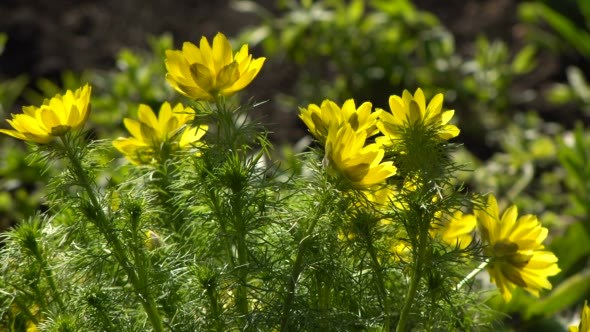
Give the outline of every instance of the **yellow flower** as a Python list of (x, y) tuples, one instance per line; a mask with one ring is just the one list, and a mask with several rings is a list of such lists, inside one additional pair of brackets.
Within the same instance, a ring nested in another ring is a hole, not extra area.
[(59, 94), (50, 99), (45, 99), (44, 103), (40, 107), (30, 106), (23, 107), (23, 114), (12, 114), (12, 120), (6, 120), (15, 130), (10, 130), (0, 129), (1, 132), (22, 140), (43, 144), (51, 142), (55, 137), (62, 136), (73, 130), (78, 130), (82, 128), (87, 120), (90, 112), (89, 102), (90, 102), (91, 87), (87, 84), (73, 92), (69, 89), (63, 96)]
[(442, 241), (450, 246), (454, 247), (458, 245), (460, 249), (466, 248), (473, 240), (471, 233), (474, 229), (476, 225), (476, 219), (474, 215), (463, 215), (462, 211), (458, 210), (453, 215), (451, 219), (439, 225), (437, 224), (433, 224), (433, 229), (432, 234), (435, 236), (439, 236)]
[(507, 209), (500, 218), (496, 198), (489, 194), (488, 203), (484, 210), (476, 210), (475, 214), (479, 222), (482, 240), (488, 244), (486, 254), (490, 257), (487, 269), (490, 275), (490, 280), (497, 285), (505, 301), (510, 301), (512, 297), (511, 290), (517, 286), (523, 288), (538, 297), (540, 289), (551, 289), (553, 285), (546, 279), (560, 272), (557, 262), (557, 258), (552, 252), (539, 250), (544, 248), (542, 242), (547, 237), (548, 229), (541, 226), (535, 215), (525, 215), (517, 219), (518, 215), (516, 206), (512, 206)]
[(152, 251), (161, 247), (165, 244), (162, 238), (155, 231), (149, 230), (145, 232), (145, 238), (146, 236), (145, 242), (146, 246), (149, 251)]
[(387, 178), (394, 175), (397, 170), (391, 161), (381, 163), (384, 156), (384, 150), (377, 144), (370, 144), (364, 147), (367, 135), (365, 131), (357, 133), (350, 125), (346, 124), (338, 129), (334, 126), (329, 129), (326, 144), (324, 163), (336, 170), (342, 175), (349, 180), (354, 187), (360, 189), (367, 189), (377, 184), (383, 183)]
[(201, 37), (200, 48), (189, 42), (184, 42), (182, 50), (167, 50), (165, 64), (168, 72), (166, 78), (173, 88), (182, 94), (192, 99), (213, 101), (220, 95), (229, 96), (246, 87), (252, 81), (262, 68), (265, 58), (252, 59), (252, 55), (248, 53), (248, 45), (244, 44), (239, 51), (233, 56), (231, 46), (225, 35), (218, 33), (213, 40), (212, 48), (206, 37)]
[(179, 103), (172, 109), (169, 103), (165, 101), (160, 108), (159, 116), (157, 118), (149, 106), (141, 104), (138, 111), (139, 121), (127, 118), (124, 119), (124, 123), (127, 129), (135, 137), (127, 138), (118, 138), (112, 142), (114, 147), (124, 154), (130, 160), (135, 164), (143, 164), (150, 163), (157, 160), (162, 144), (169, 144), (171, 151), (184, 148), (190, 145), (198, 145), (198, 142), (208, 129), (207, 125), (201, 125), (197, 127), (185, 126), (185, 124), (194, 118), (194, 112), (190, 107), (185, 108)]
[(381, 111), (371, 112), (372, 104), (368, 102), (361, 104), (357, 109), (353, 99), (349, 99), (343, 104), (341, 109), (336, 103), (329, 100), (324, 100), (319, 108), (316, 104), (311, 104), (306, 108), (300, 108), (301, 113), (299, 116), (307, 126), (314, 137), (324, 144), (328, 135), (328, 130), (333, 123), (339, 129), (344, 123), (348, 123), (356, 133), (364, 131), (368, 137), (377, 134), (378, 130), (376, 126), (378, 117)]
[(435, 125), (440, 126), (439, 131), (439, 138), (446, 140), (455, 137), (459, 134), (459, 130), (456, 126), (448, 124), (454, 114), (454, 110), (450, 110), (442, 112), (443, 95), (439, 93), (431, 99), (427, 107), (424, 93), (419, 87), (413, 96), (409, 91), (404, 90), (401, 98), (396, 95), (389, 96), (389, 104), (391, 113), (385, 112), (381, 112), (380, 116), (380, 122), (376, 125), (384, 135), (376, 140), (382, 144), (391, 145), (391, 141), (399, 138), (401, 128), (406, 127), (411, 124), (422, 123), (426, 126)]
[(569, 329), (570, 332), (590, 332), (590, 309), (588, 306), (587, 301), (585, 301), (581, 316), (581, 320), (578, 326), (570, 326)]

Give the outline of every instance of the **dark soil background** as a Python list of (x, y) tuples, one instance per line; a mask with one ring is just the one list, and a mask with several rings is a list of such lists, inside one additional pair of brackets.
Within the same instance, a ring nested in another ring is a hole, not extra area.
[[(211, 37), (219, 30), (229, 36), (235, 35), (246, 25), (255, 24), (257, 19), (234, 11), (230, 5), (230, 1), (179, 0), (175, 1), (155, 0), (112, 0), (94, 1), (52, 0), (1, 0), (0, 5), (0, 31), (7, 33), (9, 38), (4, 53), (0, 58), (0, 80), (10, 78), (25, 72), (33, 83), (36, 78), (43, 77), (58, 81), (60, 72), (67, 69), (77, 72), (90, 68), (111, 69), (115, 67), (114, 57), (121, 48), (147, 48), (146, 35), (159, 35), (165, 32), (171, 32), (178, 48), (183, 41), (197, 42), (203, 35)], [(479, 34), (484, 34), (492, 40), (498, 38), (508, 43), (513, 53), (520, 47), (522, 34), (516, 18), (517, 3), (510, 0), (447, 0), (415, 0), (417, 8), (434, 13), (449, 30), (454, 34), (458, 51), (466, 56), (472, 53), (475, 39)], [(288, 67), (283, 70), (270, 72), (262, 70), (251, 91), (257, 91), (257, 99), (268, 99), (276, 91), (286, 91), (294, 75)], [(294, 141), (304, 135), (304, 129), (294, 122), (296, 118), (295, 114), (266, 109), (267, 122), (283, 124), (276, 130), (273, 139), (280, 141)], [(532, 87), (536, 87), (564, 69), (553, 57), (544, 57), (540, 55), (538, 69), (517, 83), (523, 90)], [(265, 0), (258, 2), (273, 10), (274, 0)]]

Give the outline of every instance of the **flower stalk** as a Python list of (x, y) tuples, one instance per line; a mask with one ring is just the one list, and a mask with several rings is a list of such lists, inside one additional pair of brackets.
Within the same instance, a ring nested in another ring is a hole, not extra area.
[(463, 279), (458, 283), (455, 289), (457, 291), (461, 289), (463, 285), (467, 283), (468, 282), (488, 266), (489, 260), (486, 260), (480, 264), (477, 268), (472, 271)]
[(420, 282), (422, 279), (427, 247), (429, 246), (429, 238), (430, 218), (425, 217), (424, 214), (420, 213), (416, 221), (419, 228), (418, 233), (417, 245), (412, 252), (413, 265), (411, 271), (410, 283), (400, 317), (395, 332), (402, 332), (406, 331), (406, 327), (409, 319), (410, 314)]
[[(298, 245), (296, 258), (293, 264), (291, 275), (288, 281), (285, 300), (283, 307), (281, 318), (281, 331), (285, 332), (290, 330), (290, 325), (289, 325), (291, 313), (291, 306), (295, 297), (295, 289), (300, 276), (303, 271), (303, 260), (308, 248), (309, 241), (313, 235), (319, 219), (325, 213), (331, 197), (322, 192), (323, 197), (319, 202), (312, 210), (314, 212), (310, 219), (311, 221), (306, 230)], [(327, 180), (324, 176), (323, 181)]]
[(115, 257), (126, 273), (132, 286), (138, 297), (146, 313), (155, 332), (163, 332), (164, 328), (163, 323), (154, 300), (147, 288), (147, 283), (145, 279), (141, 280), (132, 266), (123, 246), (118, 237), (114, 234), (109, 226), (109, 221), (99, 201), (97, 193), (91, 184), (91, 181), (81, 163), (75, 147), (70, 144), (70, 136), (65, 135), (60, 137), (78, 183), (85, 191), (90, 201), (94, 214), (89, 216), (94, 223), (112, 247)]
[(376, 275), (377, 287), (382, 303), (384, 316), (383, 331), (391, 331), (391, 310), (389, 298), (389, 295), (385, 286), (383, 274), (383, 269), (379, 261), (375, 248), (373, 244), (373, 240), (369, 233), (367, 237), (367, 247), (369, 254), (371, 258), (372, 266), (373, 270)]

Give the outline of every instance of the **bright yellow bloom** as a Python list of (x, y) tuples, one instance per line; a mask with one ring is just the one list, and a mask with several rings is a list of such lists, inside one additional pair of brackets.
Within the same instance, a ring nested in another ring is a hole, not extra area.
[(328, 130), (328, 136), (326, 142), (326, 149), (324, 163), (336, 170), (342, 175), (350, 181), (353, 186), (359, 189), (367, 189), (377, 184), (383, 183), (387, 178), (396, 174), (397, 169), (391, 161), (381, 163), (384, 156), (384, 150), (377, 144), (370, 144), (364, 147), (367, 134), (363, 131), (357, 133), (350, 125), (346, 124), (337, 130), (334, 126)]
[(262, 68), (265, 58), (252, 59), (252, 55), (248, 53), (248, 45), (244, 44), (237, 53), (233, 56), (231, 46), (225, 35), (219, 33), (214, 37), (212, 48), (206, 37), (201, 37), (200, 48), (189, 42), (184, 42), (182, 50), (167, 50), (165, 64), (168, 72), (166, 78), (173, 88), (182, 94), (192, 99), (214, 101), (218, 95), (229, 96), (246, 87), (252, 81)]
[(488, 203), (484, 210), (476, 210), (475, 213), (479, 222), (482, 240), (488, 244), (486, 254), (490, 257), (487, 269), (490, 275), (490, 280), (497, 285), (505, 301), (510, 301), (512, 297), (511, 290), (517, 286), (523, 288), (538, 297), (540, 289), (551, 289), (553, 285), (546, 279), (560, 272), (557, 262), (557, 258), (551, 251), (541, 251), (544, 247), (542, 243), (547, 236), (549, 230), (541, 226), (535, 215), (525, 215), (517, 219), (518, 215), (516, 206), (509, 207), (500, 218), (496, 199), (493, 195), (489, 195)]
[(427, 107), (424, 93), (419, 87), (413, 96), (409, 91), (404, 90), (401, 98), (396, 95), (389, 96), (389, 104), (391, 113), (385, 112), (381, 112), (380, 116), (380, 122), (376, 125), (384, 135), (376, 140), (382, 144), (391, 145), (391, 141), (400, 138), (400, 128), (406, 127), (410, 124), (423, 123), (424, 126), (436, 125), (440, 126), (439, 131), (439, 138), (446, 140), (455, 137), (459, 134), (459, 130), (456, 126), (448, 124), (454, 114), (454, 110), (450, 110), (442, 112), (443, 95), (439, 93), (431, 99)]
[(569, 329), (570, 332), (590, 332), (590, 309), (588, 306), (587, 301), (585, 301), (581, 316), (581, 320), (578, 326), (570, 326)]
[(59, 94), (50, 99), (45, 99), (43, 104), (39, 107), (31, 106), (22, 107), (24, 114), (12, 114), (12, 120), (6, 120), (15, 130), (10, 130), (0, 129), (1, 132), (22, 140), (43, 144), (49, 143), (56, 137), (62, 136), (69, 132), (81, 129), (87, 120), (90, 112), (90, 103), (91, 87), (87, 84), (73, 92), (69, 89), (63, 96)]
[(439, 236), (442, 241), (450, 246), (454, 247), (458, 245), (459, 249), (464, 249), (471, 243), (473, 239), (471, 234), (476, 225), (476, 219), (474, 215), (463, 215), (462, 211), (458, 210), (453, 215), (451, 219), (442, 223), (441, 225), (433, 224), (433, 229), (432, 234), (435, 236)]
[(299, 116), (307, 126), (314, 137), (323, 143), (325, 143), (328, 133), (329, 128), (334, 124), (339, 129), (343, 124), (348, 123), (356, 133), (365, 131), (367, 138), (378, 133), (377, 124), (378, 117), (382, 110), (371, 112), (372, 106), (371, 102), (365, 102), (357, 108), (353, 99), (349, 99), (343, 104), (341, 109), (336, 103), (329, 100), (324, 100), (319, 108), (316, 104), (311, 104), (306, 108), (300, 108), (301, 113)]
[(182, 104), (178, 104), (172, 109), (169, 103), (165, 101), (160, 108), (159, 116), (157, 117), (149, 106), (141, 104), (138, 111), (139, 121), (127, 118), (124, 119), (124, 123), (127, 129), (135, 137), (125, 138), (118, 138), (113, 141), (113, 145), (129, 159), (135, 164), (146, 164), (157, 160), (162, 144), (170, 144), (171, 151), (184, 148), (191, 145), (200, 145), (198, 142), (208, 129), (207, 125), (201, 125), (197, 127), (184, 126), (194, 118), (194, 110), (188, 107), (184, 108)]

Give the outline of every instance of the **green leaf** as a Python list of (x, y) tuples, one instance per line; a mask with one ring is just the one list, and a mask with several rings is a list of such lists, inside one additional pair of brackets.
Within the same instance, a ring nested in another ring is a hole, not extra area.
[(567, 68), (567, 76), (571, 86), (577, 96), (583, 101), (587, 103), (590, 102), (590, 89), (583, 72), (577, 67), (571, 66)]
[(542, 18), (573, 47), (581, 54), (586, 57), (590, 58), (590, 33), (576, 27), (575, 23), (560, 14), (544, 4), (540, 3), (528, 3), (526, 6), (526, 10), (521, 10), (521, 14), (525, 12), (528, 18), (533, 18), (535, 14), (538, 17)]
[(348, 8), (348, 15), (351, 23), (352, 22), (358, 22), (363, 15), (365, 10), (364, 5), (365, 0), (353, 0), (350, 4)]
[(562, 271), (568, 271), (579, 260), (583, 257), (590, 255), (590, 237), (587, 233), (582, 223), (576, 223), (571, 225), (563, 236), (555, 238), (552, 242), (551, 247), (554, 252), (559, 259), (559, 263), (558, 264)]
[(525, 313), (525, 318), (529, 319), (535, 315), (551, 315), (564, 308), (569, 306), (583, 298), (590, 289), (590, 267), (574, 275), (559, 284), (553, 291), (543, 298), (538, 301), (531, 303), (528, 307)]
[(568, 103), (574, 100), (575, 95), (573, 91), (569, 85), (561, 83), (552, 84), (546, 96), (550, 103), (557, 104), (555, 105), (560, 105)]
[(0, 33), (0, 56), (3, 53), (5, 46), (6, 43), (8, 38), (6, 34), (4, 33)]
[(588, 28), (590, 28), (590, 2), (586, 0), (578, 0), (577, 2), (581, 13), (584, 17), (586, 21), (587, 27)]
[(531, 71), (535, 68), (537, 64), (535, 60), (535, 55), (537, 51), (536, 47), (533, 45), (528, 45), (522, 49), (515, 57), (512, 63), (512, 70), (517, 74), (524, 74)]

